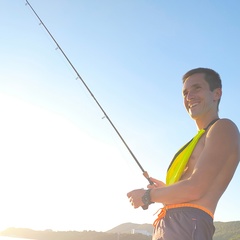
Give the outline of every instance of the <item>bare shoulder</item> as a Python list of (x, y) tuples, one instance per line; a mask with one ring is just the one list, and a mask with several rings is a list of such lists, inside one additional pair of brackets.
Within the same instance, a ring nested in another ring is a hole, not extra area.
[(239, 131), (238, 128), (234, 122), (229, 119), (220, 119), (209, 129), (208, 134), (209, 135), (214, 134), (222, 134), (220, 133), (228, 134), (232, 134), (239, 135)]
[(229, 119), (220, 119), (214, 124), (212, 126), (207, 133), (206, 137), (206, 141), (218, 143), (220, 147), (221, 146), (225, 146), (230, 145), (233, 147), (234, 146), (240, 146), (240, 137), (238, 128), (234, 122)]

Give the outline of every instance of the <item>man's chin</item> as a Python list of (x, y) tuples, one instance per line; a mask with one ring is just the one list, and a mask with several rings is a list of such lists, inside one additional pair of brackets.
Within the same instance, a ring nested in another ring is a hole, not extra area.
[(199, 117), (198, 116), (196, 113), (189, 111), (188, 111), (189, 116), (193, 119), (195, 120)]

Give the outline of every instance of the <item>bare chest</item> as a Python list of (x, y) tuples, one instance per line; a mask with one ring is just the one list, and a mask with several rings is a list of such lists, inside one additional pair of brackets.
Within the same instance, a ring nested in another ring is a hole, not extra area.
[(191, 155), (185, 168), (181, 178), (182, 180), (190, 177), (193, 172), (193, 171), (198, 160), (200, 155), (202, 152), (204, 148), (205, 142), (205, 135), (201, 137), (201, 138), (195, 147)]

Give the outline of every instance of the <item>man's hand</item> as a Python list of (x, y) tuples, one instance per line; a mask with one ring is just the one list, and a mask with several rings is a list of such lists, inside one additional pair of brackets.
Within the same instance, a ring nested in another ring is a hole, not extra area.
[(142, 189), (137, 189), (132, 191), (128, 193), (127, 192), (127, 197), (128, 197), (130, 202), (134, 208), (137, 208), (144, 205), (143, 201), (142, 203), (142, 198), (146, 190)]
[[(144, 204), (142, 200), (143, 195), (147, 191), (143, 189), (136, 189), (132, 191), (128, 193), (127, 192), (127, 197), (128, 197), (130, 202), (134, 208), (137, 208), (145, 205)], [(150, 180), (155, 184), (151, 185), (150, 183), (147, 187), (148, 187), (148, 189), (160, 188), (165, 186), (167, 185), (163, 182), (154, 178), (150, 177)]]
[(163, 182), (154, 178), (150, 177), (150, 179), (154, 184), (153, 185), (149, 184), (147, 187), (150, 189), (156, 188), (160, 188), (165, 186), (167, 185)]

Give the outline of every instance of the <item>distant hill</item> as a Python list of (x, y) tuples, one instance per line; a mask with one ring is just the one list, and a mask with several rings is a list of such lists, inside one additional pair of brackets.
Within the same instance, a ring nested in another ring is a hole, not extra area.
[(216, 229), (215, 232), (213, 240), (240, 240), (240, 221), (234, 221), (232, 222), (215, 222), (214, 224)]
[[(0, 231), (0, 236), (6, 236), (18, 238), (25, 238), (39, 240), (92, 240), (114, 240), (118, 239), (125, 240), (151, 240), (151, 236), (147, 236), (139, 233), (142, 232), (151, 234), (153, 230), (152, 224), (142, 224), (128, 223), (124, 223), (106, 232), (86, 231), (79, 232), (77, 231), (57, 231), (57, 232), (50, 230), (41, 231), (37, 231), (29, 229), (17, 228), (9, 228), (1, 232)], [(216, 229), (213, 240), (240, 240), (240, 221), (235, 221), (233, 222), (215, 222), (214, 224)], [(131, 234), (134, 228), (136, 234)]]
[(142, 224), (128, 223), (124, 223), (120, 225), (115, 227), (114, 228), (107, 231), (109, 233), (128, 233), (128, 234), (132, 233), (132, 231), (133, 229), (138, 230), (144, 230), (150, 233), (150, 235), (153, 231), (153, 227), (152, 224)]
[[(234, 221), (232, 222), (214, 222), (215, 228), (216, 228), (213, 240), (240, 240), (240, 221)], [(140, 224), (128, 223), (124, 223), (106, 232), (111, 233), (131, 233), (132, 229), (141, 230), (145, 230), (149, 232), (150, 233), (152, 233), (153, 229), (152, 224)]]
[(0, 231), (0, 236), (4, 236), (18, 238), (18, 240), (20, 240), (20, 238), (35, 240), (94, 240), (131, 240), (151, 240), (151, 236), (147, 236), (139, 233), (135, 234), (121, 233), (109, 233), (105, 232), (87, 231), (80, 231), (82, 232), (74, 231), (54, 231), (50, 230), (40, 231), (36, 231), (31, 229), (19, 228), (9, 228), (1, 232)]

